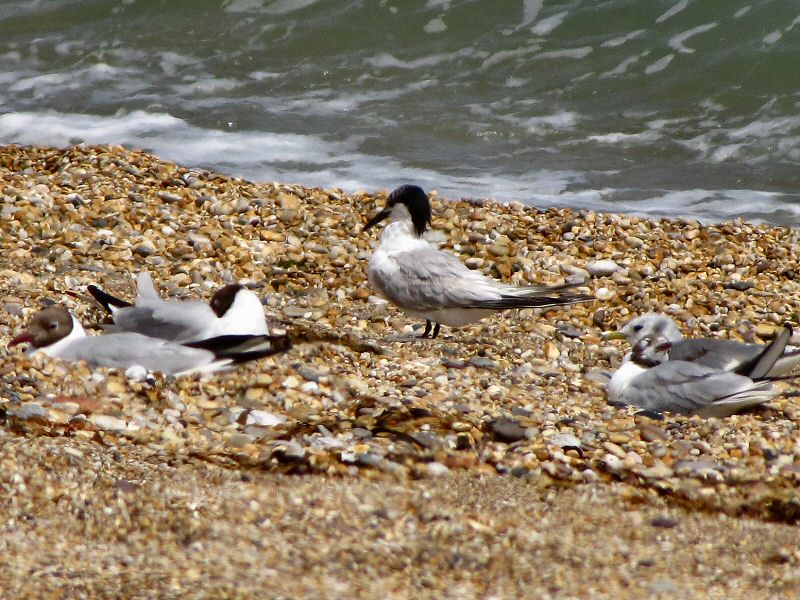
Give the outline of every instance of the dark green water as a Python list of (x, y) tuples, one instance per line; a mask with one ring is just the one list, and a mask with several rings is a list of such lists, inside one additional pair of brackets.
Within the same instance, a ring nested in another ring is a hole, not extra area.
[(63, 145), (77, 141), (118, 143), (149, 149), (166, 158), (257, 179), (371, 190), (413, 181), (449, 197), (488, 197), (532, 203), (718, 220), (737, 216), (793, 225), (799, 220), (800, 109), (800, 3), (778, 0), (757, 2), (624, 0), (556, 2), (547, 0), (479, 1), (232, 0), (227, 2), (176, 0), (0, 1), (0, 141)]

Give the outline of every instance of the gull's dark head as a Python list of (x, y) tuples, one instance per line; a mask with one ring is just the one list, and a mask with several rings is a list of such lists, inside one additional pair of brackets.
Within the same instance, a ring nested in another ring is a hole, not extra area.
[(210, 301), (210, 306), (218, 318), (222, 318), (226, 314), (233, 304), (239, 291), (243, 289), (243, 286), (239, 284), (230, 284), (221, 288), (214, 293)]
[(371, 218), (364, 227), (364, 231), (369, 229), (386, 218), (390, 216), (395, 220), (410, 218), (417, 236), (421, 236), (426, 230), (432, 219), (432, 212), (428, 196), (420, 186), (406, 184), (397, 188), (389, 194), (385, 208)]
[(59, 306), (53, 306), (37, 313), (30, 322), (26, 331), (9, 341), (8, 347), (23, 343), (29, 343), (36, 348), (41, 348), (54, 343), (69, 335), (73, 328), (72, 316), (66, 308)]

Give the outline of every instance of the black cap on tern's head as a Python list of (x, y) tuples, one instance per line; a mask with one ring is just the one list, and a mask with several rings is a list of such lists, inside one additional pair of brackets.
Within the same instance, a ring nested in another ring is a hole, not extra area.
[(32, 319), (26, 331), (11, 340), (8, 345), (10, 347), (22, 343), (29, 343), (38, 349), (47, 346), (60, 340), (69, 335), (73, 328), (72, 317), (67, 309), (61, 306), (54, 306), (38, 312)]
[(397, 188), (389, 194), (385, 208), (371, 218), (363, 228), (367, 230), (391, 215), (396, 206), (401, 205), (405, 206), (411, 218), (416, 234), (420, 237), (425, 231), (432, 220), (432, 212), (428, 196), (420, 186), (406, 184)]
[(210, 306), (218, 318), (222, 318), (232, 306), (239, 291), (243, 289), (243, 286), (239, 284), (231, 284), (223, 287), (214, 293), (210, 301)]

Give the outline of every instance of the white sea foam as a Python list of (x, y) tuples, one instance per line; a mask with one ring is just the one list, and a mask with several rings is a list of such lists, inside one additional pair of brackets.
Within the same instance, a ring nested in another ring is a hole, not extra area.
[(693, 53), (695, 50), (684, 45), (684, 43), (690, 38), (704, 32), (711, 30), (717, 26), (717, 22), (713, 22), (694, 27), (688, 30), (676, 35), (669, 39), (668, 44), (670, 47), (681, 53)]
[(658, 140), (662, 137), (657, 131), (651, 130), (632, 134), (628, 134), (620, 132), (614, 132), (606, 134), (587, 136), (589, 140), (604, 144), (615, 145), (628, 145), (647, 144), (652, 143)]
[(639, 60), (639, 56), (634, 55), (626, 58), (621, 62), (613, 69), (602, 74), (601, 73), (601, 77), (605, 78), (617, 76), (624, 74), (628, 68)]
[(531, 27), (531, 31), (534, 35), (545, 36), (562, 24), (569, 11), (565, 10), (544, 19), (543, 19)]
[(199, 79), (189, 83), (180, 84), (173, 86), (175, 93), (181, 96), (187, 96), (204, 95), (208, 96), (217, 94), (221, 92), (227, 92), (235, 89), (241, 84), (237, 81), (229, 78), (219, 78), (210, 77), (203, 79)]
[(660, 23), (668, 19), (682, 11), (688, 6), (689, 2), (688, 0), (681, 0), (666, 11), (656, 19), (655, 23)]
[(396, 58), (393, 54), (382, 53), (366, 58), (365, 62), (370, 65), (377, 68), (395, 68), (411, 70), (415, 70), (424, 67), (431, 67), (439, 64), (473, 56), (481, 56), (474, 48), (468, 47), (453, 52), (428, 55), (412, 61), (407, 61)]
[(601, 47), (610, 48), (621, 46), (627, 42), (637, 38), (644, 34), (647, 31), (643, 29), (639, 29), (630, 32), (622, 36), (616, 37), (601, 43)]
[(485, 70), (509, 59), (514, 59), (518, 61), (523, 58), (536, 53), (540, 49), (541, 45), (536, 44), (525, 46), (510, 50), (501, 50), (487, 57), (480, 66), (480, 70)]
[(581, 173), (543, 170), (506, 178), (501, 175), (481, 172), (478, 176), (445, 175), (434, 170), (410, 166), (396, 159), (358, 152), (358, 138), (332, 142), (313, 136), (245, 131), (222, 131), (199, 128), (168, 114), (136, 111), (109, 117), (49, 112), (0, 114), (0, 144), (12, 143), (66, 146), (82, 142), (92, 144), (112, 143), (152, 151), (162, 158), (192, 167), (208, 168), (258, 181), (280, 181), (328, 187), (335, 186), (349, 191), (386, 189), (407, 181), (414, 181), (447, 197), (458, 198), (466, 194), (475, 197), (496, 197), (507, 200), (536, 198), (540, 204), (577, 205), (573, 201), (582, 198), (591, 206), (586, 193), (564, 194), (565, 187), (580, 180)]
[(535, 58), (540, 59), (556, 59), (560, 58), (581, 59), (585, 57), (594, 50), (590, 47), (582, 47), (578, 48), (574, 48), (540, 53), (535, 55)]
[(580, 116), (577, 112), (566, 111), (553, 114), (533, 117), (525, 119), (518, 124), (530, 133), (545, 133), (554, 130), (561, 130), (573, 128), (580, 121)]
[(277, 0), (265, 6), (264, 13), (278, 15), (285, 14), (306, 8), (316, 3), (318, 0)]
[(446, 31), (447, 27), (444, 21), (440, 16), (436, 18), (432, 19), (423, 27), (423, 31), (430, 34), (439, 33)]
[(653, 74), (661, 71), (667, 68), (668, 65), (670, 64), (674, 57), (674, 54), (668, 54), (647, 66), (644, 71), (646, 75)]
[(521, 26), (524, 27), (534, 22), (537, 18), (543, 5), (543, 0), (523, 0), (523, 16)]

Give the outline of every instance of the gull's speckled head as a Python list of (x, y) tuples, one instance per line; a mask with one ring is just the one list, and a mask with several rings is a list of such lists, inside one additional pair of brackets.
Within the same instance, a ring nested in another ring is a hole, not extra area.
[(633, 346), (644, 337), (662, 337), (670, 341), (676, 341), (681, 339), (682, 335), (674, 320), (668, 316), (660, 313), (646, 313), (629, 321), (625, 326), (620, 329), (620, 332)]

